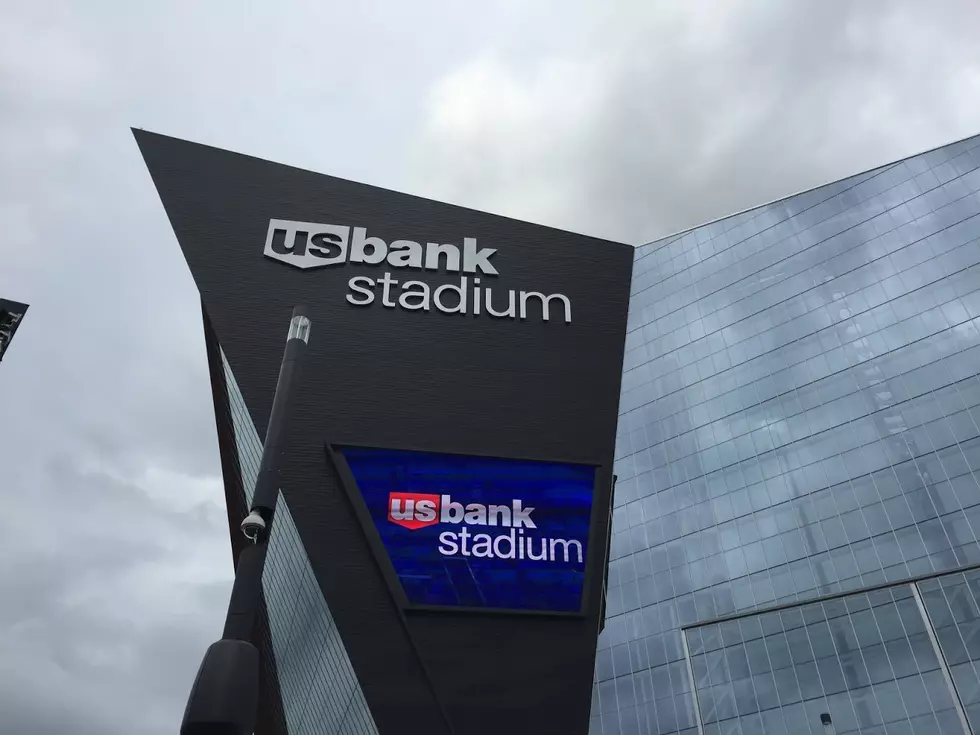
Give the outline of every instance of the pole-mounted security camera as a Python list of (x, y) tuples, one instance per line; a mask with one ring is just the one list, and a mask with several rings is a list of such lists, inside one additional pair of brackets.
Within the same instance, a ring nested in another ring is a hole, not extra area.
[(253, 510), (241, 523), (241, 529), (243, 533), (252, 543), (256, 543), (261, 535), (266, 530), (266, 523), (261, 514), (257, 511)]
[(250, 641), (254, 633), (254, 622), (257, 611), (261, 606), (263, 572), (280, 489), (280, 472), (285, 452), (285, 433), (291, 400), (295, 393), (299, 366), (309, 339), (311, 323), (301, 306), (293, 311), (263, 447), (262, 456), (248, 515), (241, 523), (241, 531), (252, 543), (241, 551), (236, 561), (236, 572), (222, 638), (208, 648), (191, 691), (180, 730), (181, 735), (250, 735), (254, 732), (259, 692), (259, 651)]

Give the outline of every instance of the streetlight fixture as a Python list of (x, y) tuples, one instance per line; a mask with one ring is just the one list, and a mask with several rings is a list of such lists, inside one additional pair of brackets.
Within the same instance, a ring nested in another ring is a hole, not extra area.
[(309, 338), (311, 323), (301, 306), (293, 309), (250, 511), (241, 524), (242, 531), (251, 543), (240, 553), (222, 638), (208, 648), (190, 692), (179, 735), (252, 735), (257, 715), (259, 679), (259, 652), (250, 640), (256, 614), (261, 598), (263, 571), (280, 487), (285, 431), (300, 366)]

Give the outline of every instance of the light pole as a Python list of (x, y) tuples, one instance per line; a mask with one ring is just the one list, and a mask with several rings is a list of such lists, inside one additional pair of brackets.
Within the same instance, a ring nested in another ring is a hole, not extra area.
[(279, 492), (286, 425), (302, 359), (308, 342), (311, 324), (302, 306), (293, 309), (250, 511), (241, 524), (242, 531), (251, 543), (239, 555), (235, 577), (222, 638), (208, 647), (191, 690), (180, 730), (180, 735), (253, 735), (258, 701), (259, 652), (250, 641), (256, 611), (261, 601), (262, 577)]

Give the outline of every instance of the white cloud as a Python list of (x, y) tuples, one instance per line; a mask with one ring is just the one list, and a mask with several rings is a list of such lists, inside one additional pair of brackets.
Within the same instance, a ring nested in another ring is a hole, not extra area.
[(421, 149), (419, 164), (429, 178), (425, 187), (455, 195), (463, 191), (468, 198), (480, 200), (485, 208), (522, 218), (546, 222), (565, 219), (580, 182), (554, 175), (573, 166), (577, 151), (588, 145), (594, 111), (603, 102), (603, 79), (592, 66), (570, 59), (545, 60), (528, 69), (517, 68), (494, 55), (474, 59), (442, 80), (431, 93), (426, 145)]

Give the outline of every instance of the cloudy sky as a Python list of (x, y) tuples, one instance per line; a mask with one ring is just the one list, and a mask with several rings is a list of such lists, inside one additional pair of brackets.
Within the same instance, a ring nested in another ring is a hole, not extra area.
[(974, 0), (554, 0), (368, 2), (185, 0), (151, 3), (116, 0), (4, 0), (0, 6), (0, 293), (33, 305), (0, 371), (0, 728), (11, 735), (175, 733), (200, 654), (221, 629), (231, 570), (197, 296), (128, 127), (141, 127), (354, 179), (635, 244), (980, 131), (980, 5)]

